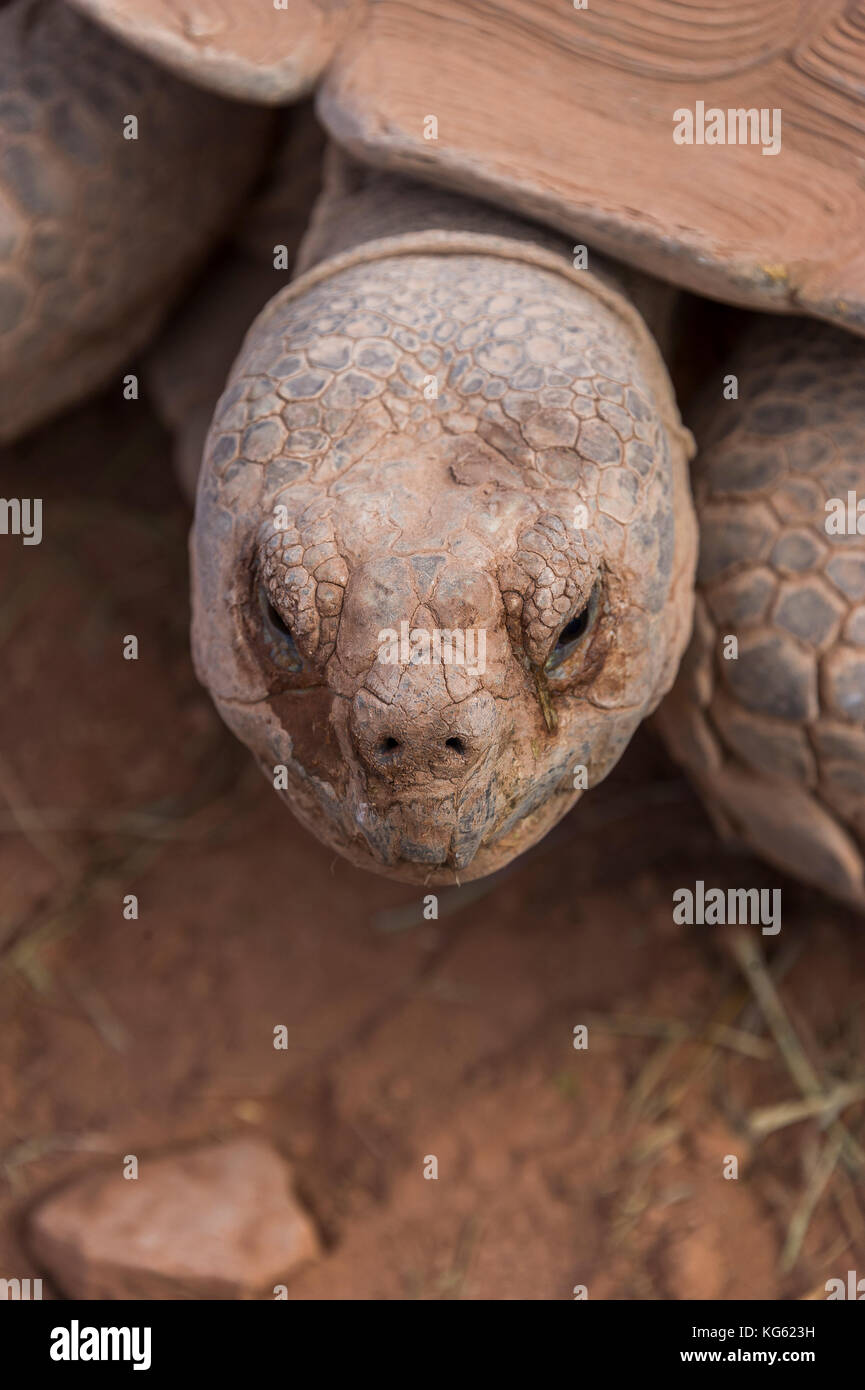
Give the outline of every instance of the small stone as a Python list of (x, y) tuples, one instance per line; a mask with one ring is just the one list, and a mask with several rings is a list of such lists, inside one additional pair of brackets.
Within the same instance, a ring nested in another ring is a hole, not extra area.
[(138, 1178), (124, 1178), (119, 1157), (114, 1171), (99, 1171), (74, 1181), (38, 1206), (29, 1223), (32, 1250), (64, 1295), (76, 1299), (229, 1299), (272, 1298), (274, 1285), (285, 1282), (301, 1265), (320, 1255), (320, 1243), (312, 1222), (292, 1194), (290, 1169), (274, 1149), (260, 1139), (244, 1137), (159, 1158), (141, 1157)]

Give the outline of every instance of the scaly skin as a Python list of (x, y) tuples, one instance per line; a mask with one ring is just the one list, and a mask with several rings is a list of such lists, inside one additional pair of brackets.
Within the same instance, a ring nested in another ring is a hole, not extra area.
[[(229, 726), (250, 746), (270, 780), (279, 764), (289, 771), (284, 799), (307, 826), (357, 864), (407, 880), (436, 884), (489, 874), (536, 841), (577, 799), (574, 765), (585, 765), (589, 788), (604, 777), (672, 680), (687, 635), (692, 603), (694, 528), (686, 480), (686, 445), (660, 356), (626, 301), (562, 259), (536, 264), (519, 242), (442, 234), (440, 243), (379, 243), (373, 259), (326, 263), (271, 303), (252, 327), (216, 412), (205, 453), (192, 545), (194, 654), (197, 668)], [(404, 623), (424, 629), (484, 629), (486, 670), (444, 665), (386, 665), (379, 658), (380, 633)], [(587, 630), (555, 670), (543, 674), (562, 630), (589, 603)], [(293, 641), (267, 615), (268, 602)], [(437, 379), (437, 400), (423, 393)]]
[[(199, 92), (135, 53), (63, 5), (46, 0), (15, 0), (0, 8), (0, 441), (11, 439), (107, 381), (146, 342), (187, 277), (211, 247), (256, 176), (267, 153), (268, 117), (263, 112)], [(139, 120), (138, 140), (124, 139), (124, 119), (131, 114)]]
[[(701, 542), (695, 631), (677, 683), (657, 716), (672, 751), (696, 780), (717, 823), (778, 866), (863, 909), (865, 899), (865, 534), (832, 535), (826, 529), (828, 499), (865, 496), (865, 419), (862, 382), (865, 375), (865, 344), (812, 321), (762, 321), (746, 338), (728, 370), (738, 375), (740, 400), (704, 402), (695, 425), (700, 451), (692, 471)], [(724, 636), (738, 638), (738, 659), (724, 659)]]

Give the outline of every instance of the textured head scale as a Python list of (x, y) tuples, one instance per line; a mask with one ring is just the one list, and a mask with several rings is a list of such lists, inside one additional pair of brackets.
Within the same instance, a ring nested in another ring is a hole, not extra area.
[(197, 668), (230, 727), (247, 743), (282, 793), (303, 823), (357, 864), (430, 884), (484, 875), (527, 848), (614, 765), (634, 730), (670, 685), (689, 626), (695, 532), (684, 480), (684, 439), (659, 355), (637, 315), (618, 294), (585, 273), (579, 283), (552, 254), (492, 237), (463, 234), (444, 243), (433, 233), (342, 256), (305, 276), (272, 302), (251, 329), (218, 408), (206, 448), (193, 541), (193, 643)]

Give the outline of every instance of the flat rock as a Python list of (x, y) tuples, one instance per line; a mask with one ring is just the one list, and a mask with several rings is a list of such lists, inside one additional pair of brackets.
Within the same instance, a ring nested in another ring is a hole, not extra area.
[(81, 1299), (244, 1299), (274, 1296), (274, 1286), (286, 1282), (297, 1268), (321, 1253), (314, 1224), (293, 1195), (290, 1168), (272, 1147), (258, 1139), (240, 1138), (159, 1158), (140, 1158), (138, 1179), (123, 1178), (123, 1163), (76, 1180), (46, 1199), (31, 1216), (30, 1241), (33, 1253), (65, 1295)]

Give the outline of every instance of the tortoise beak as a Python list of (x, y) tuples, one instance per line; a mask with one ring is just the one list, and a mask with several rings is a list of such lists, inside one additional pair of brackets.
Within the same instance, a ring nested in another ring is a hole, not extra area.
[(400, 863), (442, 868), (464, 869), (471, 863), (495, 821), (496, 779), (491, 770), (484, 777), (474, 779), (464, 792), (442, 796), (408, 799), (391, 804), (382, 815), (366, 801), (356, 804), (354, 818), (369, 851), (382, 865), (392, 867)]

